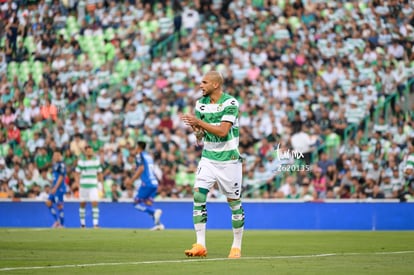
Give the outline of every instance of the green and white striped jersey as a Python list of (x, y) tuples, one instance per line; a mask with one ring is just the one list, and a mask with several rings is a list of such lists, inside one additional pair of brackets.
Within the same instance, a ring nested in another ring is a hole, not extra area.
[(75, 170), (76, 172), (80, 173), (80, 187), (83, 188), (93, 188), (98, 187), (98, 173), (102, 173), (102, 167), (98, 158), (94, 157), (93, 158), (89, 160), (85, 158), (79, 159), (78, 162), (77, 166)]
[(413, 169), (414, 171), (414, 153), (413, 153), (409, 155), (406, 160), (405, 166), (405, 170), (409, 169)]
[(210, 97), (203, 97), (197, 101), (195, 111), (196, 117), (212, 125), (218, 125), (223, 121), (231, 122), (233, 125), (229, 131), (227, 136), (222, 138), (210, 133), (206, 132), (204, 138), (204, 146), (202, 156), (203, 157), (215, 162), (233, 162), (239, 160), (240, 156), (238, 148), (239, 144), (239, 125), (238, 121), (239, 105), (238, 101), (233, 97), (225, 93), (224, 92), (216, 104), (210, 104)]

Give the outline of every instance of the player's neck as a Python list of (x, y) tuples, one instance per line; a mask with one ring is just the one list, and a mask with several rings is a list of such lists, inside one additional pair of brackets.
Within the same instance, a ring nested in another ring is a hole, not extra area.
[(210, 95), (210, 103), (214, 104), (218, 102), (221, 97), (223, 93), (221, 90), (218, 91)]

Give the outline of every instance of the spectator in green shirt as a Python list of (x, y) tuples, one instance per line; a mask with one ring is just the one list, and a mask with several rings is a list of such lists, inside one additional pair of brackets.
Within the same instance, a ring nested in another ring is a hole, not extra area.
[(45, 147), (40, 147), (39, 149), (38, 147), (38, 152), (35, 158), (35, 162), (38, 169), (48, 169), (51, 163), (51, 159), (48, 155)]
[(89, 144), (92, 148), (95, 153), (99, 152), (99, 151), (103, 146), (104, 145), (102, 141), (98, 139), (97, 135), (94, 131), (91, 135), (91, 141), (90, 139)]

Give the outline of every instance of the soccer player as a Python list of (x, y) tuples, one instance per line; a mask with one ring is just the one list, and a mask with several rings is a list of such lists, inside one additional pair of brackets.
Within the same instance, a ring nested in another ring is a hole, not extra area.
[(141, 185), (139, 188), (134, 200), (134, 206), (137, 210), (145, 212), (149, 214), (153, 218), (154, 222), (154, 227), (150, 230), (162, 230), (166, 227), (159, 221), (163, 210), (153, 208), (153, 201), (157, 193), (158, 185), (158, 180), (154, 172), (154, 163), (152, 157), (145, 151), (146, 147), (146, 142), (140, 141), (137, 143), (136, 156), (135, 160), (136, 162), (136, 172), (132, 177), (130, 181), (132, 183), (139, 178), (141, 179)]
[(80, 223), (82, 228), (85, 228), (85, 208), (87, 201), (91, 202), (92, 206), (92, 214), (93, 224), (94, 228), (99, 228), (99, 210), (98, 206), (99, 196), (99, 184), (102, 184), (103, 180), (102, 169), (100, 161), (94, 154), (93, 148), (88, 145), (85, 148), (85, 156), (79, 159), (75, 171), (75, 180), (79, 187), (79, 196), (81, 201), (79, 211)]
[(241, 201), (242, 169), (242, 164), (240, 155), (238, 150), (239, 140), (238, 120), (239, 104), (235, 98), (223, 92), (222, 87), (223, 79), (220, 73), (215, 71), (211, 71), (204, 75), (200, 85), (203, 95), (196, 103), (195, 111), (197, 116), (187, 114), (182, 116), (184, 123), (192, 127), (199, 142), (204, 137), (204, 146), (201, 159), (198, 166), (194, 191), (193, 219), (197, 240), (190, 250), (185, 250), (185, 254), (190, 257), (199, 256), (206, 256), (207, 252), (205, 238), (206, 230), (207, 214), (206, 201), (208, 192), (217, 181), (220, 190), (227, 198), (232, 214), (233, 242), (228, 258), (241, 258), (241, 246), (245, 219)]
[(404, 195), (407, 198), (412, 198), (410, 197), (414, 195), (414, 138), (411, 138), (408, 142), (408, 150), (407, 154), (404, 159), (405, 164), (404, 171), (406, 182), (405, 190)]
[(64, 226), (64, 196), (66, 192), (66, 186), (64, 182), (66, 175), (66, 168), (64, 163), (62, 160), (62, 155), (60, 149), (56, 149), (53, 154), (53, 172), (52, 170), (53, 178), (52, 188), (51, 190), (46, 204), (49, 209), (52, 216), (55, 221), (53, 225), (54, 228), (59, 228)]

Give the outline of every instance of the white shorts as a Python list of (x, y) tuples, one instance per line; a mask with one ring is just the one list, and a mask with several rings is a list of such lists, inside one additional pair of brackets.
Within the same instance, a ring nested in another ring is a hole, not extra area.
[(220, 192), (228, 198), (233, 199), (239, 199), (241, 194), (242, 180), (242, 163), (238, 161), (234, 163), (216, 163), (202, 158), (198, 166), (196, 177), (195, 188), (202, 188), (210, 190), (216, 182), (219, 188)]
[(94, 202), (99, 200), (99, 192), (97, 187), (93, 188), (80, 188), (79, 191), (79, 199), (83, 202), (87, 201)]

